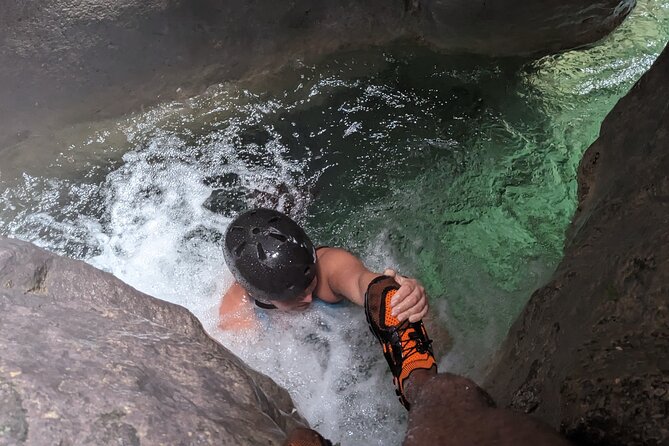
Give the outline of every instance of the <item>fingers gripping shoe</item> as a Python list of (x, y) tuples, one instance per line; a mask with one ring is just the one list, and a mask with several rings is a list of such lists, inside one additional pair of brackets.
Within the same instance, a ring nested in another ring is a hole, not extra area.
[(370, 283), (365, 298), (365, 312), (370, 329), (382, 345), (384, 354), (394, 377), (394, 382), (397, 388), (396, 392), (400, 401), (408, 411), (410, 407), (404, 393), (404, 382), (414, 370), (436, 368), (436, 364), (431, 346), (432, 342), (428, 336), (422, 321), (412, 323), (407, 320), (400, 322), (391, 312), (390, 300), (400, 287), (394, 279), (388, 276), (379, 276)]

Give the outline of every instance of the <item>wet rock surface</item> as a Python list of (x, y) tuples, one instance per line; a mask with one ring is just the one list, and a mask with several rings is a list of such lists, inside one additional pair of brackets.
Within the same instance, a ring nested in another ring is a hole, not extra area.
[(591, 43), (610, 32), (630, 11), (635, 0), (545, 0), (529, 3), (519, 0), (488, 1), (482, 0), (339, 0), (257, 1), (253, 2), (164, 0), (58, 0), (49, 2), (0, 0), (0, 149), (78, 122), (114, 117), (142, 107), (201, 92), (211, 84), (261, 73), (299, 59), (311, 59), (337, 51), (386, 44), (398, 39), (418, 41), (448, 53), (474, 53), (490, 55), (521, 55), (550, 52)]
[(565, 257), (548, 285), (534, 293), (526, 308), (513, 326), (497, 358), (485, 386), (500, 404), (533, 414), (560, 429), (571, 439), (581, 445), (668, 445), (669, 439), (669, 175), (669, 46), (650, 70), (615, 107), (602, 124), (600, 136), (586, 152), (579, 170), (579, 206), (569, 231)]
[(295, 412), (289, 395), (268, 378), (250, 369), (231, 353), (206, 335), (198, 321), (186, 309), (142, 294), (110, 275), (81, 262), (58, 257), (24, 242), (0, 238), (0, 445), (107, 444), (280, 445), (289, 431), (304, 421)]

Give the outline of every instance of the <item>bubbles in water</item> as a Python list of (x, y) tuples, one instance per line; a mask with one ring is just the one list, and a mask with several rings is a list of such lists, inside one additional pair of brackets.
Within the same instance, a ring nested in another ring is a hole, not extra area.
[(405, 409), (395, 400), (392, 379), (377, 342), (370, 334), (361, 308), (350, 305), (329, 305), (320, 303), (304, 313), (294, 314), (264, 312), (261, 316), (262, 333), (235, 334), (224, 332), (216, 337), (256, 369), (271, 376), (281, 385), (289, 390), (301, 412), (306, 415), (312, 426), (328, 438), (347, 444), (381, 445), (398, 444), (405, 428), (406, 418)]

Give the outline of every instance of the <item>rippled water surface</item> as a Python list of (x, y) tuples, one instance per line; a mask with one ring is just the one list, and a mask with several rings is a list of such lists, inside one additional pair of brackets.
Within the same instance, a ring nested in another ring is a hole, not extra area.
[[(400, 444), (406, 416), (394, 397), (390, 375), (358, 307), (320, 304), (300, 315), (259, 313), (262, 329), (233, 335), (218, 330), (216, 314), (220, 297), (232, 279), (222, 260), (221, 237), (231, 217), (240, 210), (259, 205), (281, 208), (305, 224), (317, 243), (344, 246), (361, 255), (371, 268), (394, 267), (425, 282), (440, 326), (454, 339), (439, 366), (480, 379), (488, 360), (533, 290), (547, 280), (561, 256), (564, 233), (575, 207), (576, 171), (582, 152), (595, 139), (603, 117), (650, 65), (669, 39), (669, 0), (643, 1), (618, 31), (595, 47), (532, 62), (445, 57), (420, 48), (400, 47), (334, 55), (316, 66), (296, 64), (269, 78), (212, 86), (206, 94), (112, 122), (97, 123), (63, 131), (58, 142), (67, 146), (50, 164), (26, 169), (18, 157), (0, 164), (0, 233), (29, 240), (56, 252), (83, 259), (110, 272), (143, 291), (190, 308), (203, 322), (211, 334), (250, 363), (290, 390), (301, 412), (324, 434), (344, 444)], [(445, 352), (445, 336), (438, 336), (440, 350)]]

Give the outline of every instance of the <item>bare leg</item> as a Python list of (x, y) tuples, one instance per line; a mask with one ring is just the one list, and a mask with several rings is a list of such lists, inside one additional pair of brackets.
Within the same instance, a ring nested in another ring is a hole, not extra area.
[(430, 369), (419, 369), (412, 372), (405, 384), (405, 392), (408, 402), (413, 405), (421, 391), (426, 382), (436, 376), (437, 376), (436, 366)]
[(534, 446), (565, 446), (570, 444), (547, 426), (531, 417), (508, 410), (496, 408), (491, 397), (471, 380), (457, 375), (449, 374), (437, 374), (430, 370), (421, 370), (411, 374), (406, 385), (407, 397), (411, 405), (408, 428), (403, 446), (417, 446), (430, 444), (456, 446), (472, 445), (485, 446), (489, 445), (502, 446), (512, 446), (530, 444)]

